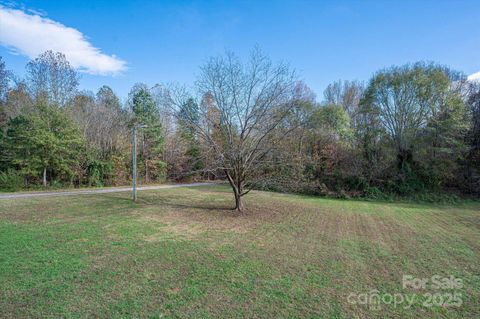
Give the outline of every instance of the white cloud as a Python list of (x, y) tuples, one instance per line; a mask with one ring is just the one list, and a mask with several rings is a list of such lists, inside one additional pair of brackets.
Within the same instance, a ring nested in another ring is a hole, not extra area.
[(480, 81), (480, 72), (476, 72), (476, 73), (469, 75), (468, 78), (469, 81)]
[(48, 50), (63, 52), (73, 67), (82, 72), (98, 75), (115, 75), (120, 73), (126, 69), (126, 62), (118, 58), (114, 55), (107, 55), (103, 53), (97, 48), (92, 45), (80, 31), (39, 15), (40, 14), (28, 14), (23, 11), (0, 6), (0, 44), (9, 48), (15, 53), (24, 55), (33, 58)]

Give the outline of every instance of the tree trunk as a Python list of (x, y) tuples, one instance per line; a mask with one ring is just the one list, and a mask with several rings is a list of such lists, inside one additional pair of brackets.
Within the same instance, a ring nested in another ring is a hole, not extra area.
[(406, 180), (407, 170), (407, 166), (412, 160), (412, 154), (410, 150), (406, 149), (401, 149), (398, 151), (397, 158), (397, 162), (399, 173), (399, 177), (402, 182)]
[(47, 187), (47, 170), (46, 166), (43, 170), (43, 186), (46, 187)]
[(146, 158), (144, 162), (145, 168), (145, 184), (148, 184), (150, 180), (149, 174), (148, 161)]
[(236, 191), (234, 189), (235, 201), (235, 209), (240, 212), (243, 212), (244, 207), (243, 204), (242, 195)]
[(235, 200), (235, 207), (234, 209), (240, 212), (243, 212), (244, 208), (243, 202), (242, 199), (242, 184), (240, 181), (237, 186), (237, 184), (232, 176), (231, 176), (229, 171), (225, 171), (226, 175), (234, 194)]

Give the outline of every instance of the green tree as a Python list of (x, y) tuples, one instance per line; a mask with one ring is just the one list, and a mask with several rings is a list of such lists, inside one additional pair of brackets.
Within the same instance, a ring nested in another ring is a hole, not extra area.
[(201, 152), (198, 139), (196, 135), (195, 127), (199, 126), (199, 108), (194, 99), (190, 98), (184, 104), (180, 106), (179, 114), (177, 115), (178, 123), (177, 131), (180, 136), (180, 138), (185, 145), (185, 150), (184, 155), (186, 158), (185, 166), (182, 173), (190, 177), (203, 168), (201, 156)]
[(9, 121), (4, 142), (7, 153), (7, 161), (16, 169), (20, 171), (26, 178), (37, 178), (41, 175), (43, 184), (46, 187), (49, 174), (50, 180), (56, 177), (65, 180), (71, 180), (74, 174), (74, 167), (78, 164), (82, 150), (84, 147), (84, 142), (79, 131), (59, 107), (42, 104), (37, 105), (35, 112), (19, 116), (14, 118)]
[(468, 138), (470, 148), (467, 156), (465, 168), (465, 182), (464, 189), (475, 194), (480, 194), (480, 83), (476, 83), (472, 84), (468, 100), (468, 104), (471, 122)]
[(469, 122), (466, 105), (460, 96), (455, 92), (451, 92), (438, 107), (431, 113), (433, 113), (427, 124), (424, 135), (424, 145), (418, 149), (419, 154), (418, 158), (422, 163), (428, 173), (427, 176), (430, 186), (438, 187), (447, 183), (453, 184), (459, 172), (459, 169), (468, 151), (468, 147), (466, 138), (469, 128)]
[(377, 114), (381, 124), (389, 136), (392, 144), (395, 147), (400, 180), (404, 181), (413, 161), (413, 154), (430, 119), (438, 113), (451, 96), (450, 91), (452, 73), (444, 67), (432, 64), (416, 63), (417, 64), (394, 67), (380, 71), (371, 79), (367, 88), (364, 103), (368, 103), (371, 110)]
[(350, 118), (347, 112), (340, 105), (329, 104), (329, 105), (318, 107), (313, 113), (311, 119), (312, 126), (315, 128), (319, 128), (324, 130), (335, 138), (340, 140), (349, 141), (353, 138), (353, 133), (350, 127)]
[(96, 102), (101, 105), (105, 106), (107, 108), (120, 110), (121, 106), (120, 102), (118, 98), (113, 91), (109, 86), (103, 85), (98, 91), (96, 94)]
[(143, 164), (144, 177), (146, 184), (153, 179), (158, 179), (164, 176), (165, 164), (162, 159), (164, 140), (161, 127), (160, 112), (147, 86), (143, 84), (136, 84), (132, 89), (129, 95), (131, 108), (134, 116), (134, 125), (141, 124), (147, 126), (139, 131), (140, 153), (140, 160)]

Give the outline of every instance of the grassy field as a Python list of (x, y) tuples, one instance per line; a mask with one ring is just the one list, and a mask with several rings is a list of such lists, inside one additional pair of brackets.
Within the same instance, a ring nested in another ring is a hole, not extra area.
[[(139, 204), (132, 203), (127, 193), (7, 200), (0, 200), (0, 318), (24, 317), (225, 318), (421, 318), (474, 318), (480, 316), (480, 204), (468, 203), (452, 206), (334, 200), (254, 191), (246, 197), (247, 213), (240, 215), (228, 209), (233, 205), (231, 193), (224, 186), (141, 191)], [(429, 286), (425, 289), (402, 288), (402, 275), (424, 278), (453, 276), (463, 280), (463, 288), (436, 290)], [(348, 302), (375, 289), (383, 298), (389, 294), (416, 295), (412, 306), (382, 302), (376, 306)], [(443, 296), (454, 292), (461, 295), (461, 306), (428, 305), (428, 293), (439, 293)]]

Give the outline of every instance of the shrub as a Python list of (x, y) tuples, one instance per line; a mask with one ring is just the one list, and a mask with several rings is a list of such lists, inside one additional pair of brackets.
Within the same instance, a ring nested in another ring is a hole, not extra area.
[(20, 173), (20, 172), (13, 170), (8, 170), (5, 172), (0, 172), (0, 190), (5, 191), (15, 191), (20, 189), (23, 188), (24, 184), (24, 178)]
[(365, 196), (366, 198), (377, 200), (383, 200), (388, 199), (389, 196), (380, 190), (378, 187), (374, 186), (368, 186), (368, 185), (364, 188)]
[(49, 185), (51, 189), (52, 188), (56, 189), (63, 188), (65, 186), (62, 182), (62, 181), (58, 179), (53, 179), (55, 180), (50, 181)]
[(112, 174), (113, 174), (114, 170), (113, 166), (111, 162), (102, 161), (98, 160), (93, 160), (89, 162), (87, 167), (88, 183), (89, 186), (101, 187), (104, 186), (105, 181), (109, 179)]
[(410, 201), (419, 202), (435, 203), (446, 204), (454, 204), (459, 202), (460, 200), (460, 196), (459, 198), (456, 194), (441, 192), (442, 193), (432, 192), (422, 192), (409, 196)]

